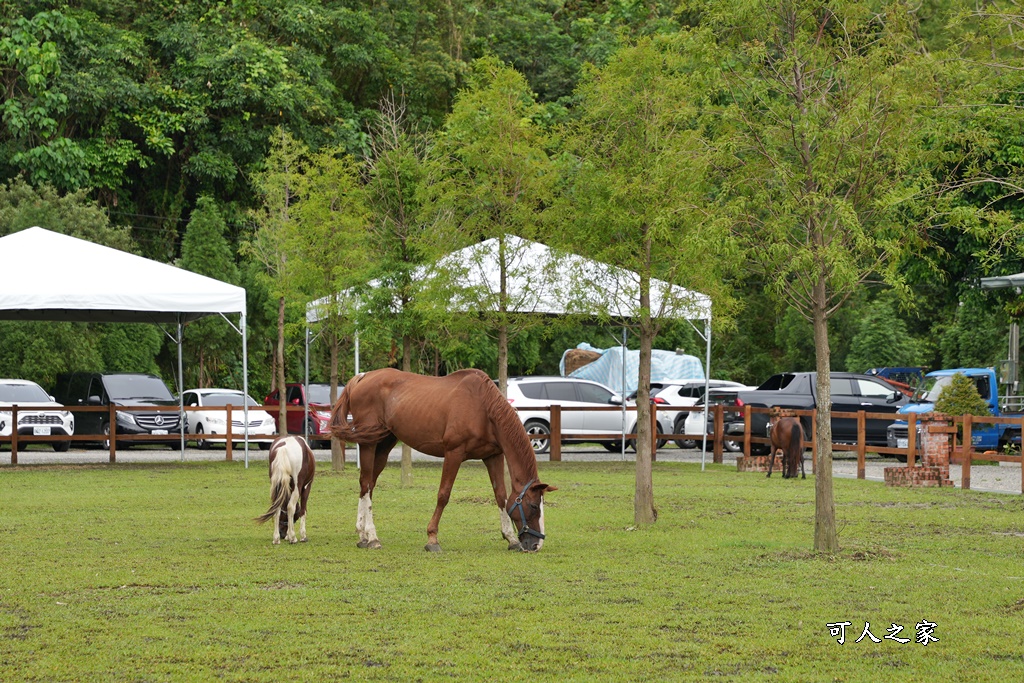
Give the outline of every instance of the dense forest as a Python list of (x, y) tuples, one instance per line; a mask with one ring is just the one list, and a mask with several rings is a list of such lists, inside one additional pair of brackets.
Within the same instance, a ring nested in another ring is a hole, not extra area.
[[(451, 250), (504, 234), (525, 237), (706, 293), (715, 309), (712, 375), (757, 384), (775, 371), (815, 369), (814, 316), (826, 321), (833, 369), (861, 371), (883, 365), (993, 365), (1007, 355), (1007, 328), (1024, 310), (1014, 291), (980, 291), (977, 278), (1024, 271), (1021, 230), (1024, 154), (1024, 10), (1015, 1), (809, 2), (790, 0), (301, 0), (0, 2), (0, 236), (36, 225), (106, 244), (246, 287), (248, 300), (250, 382), (257, 399), (279, 382), (302, 379), (306, 302), (345, 291), (359, 293), (358, 307), (348, 297), (313, 327), (312, 379), (345, 381), (353, 369), (354, 334), (358, 326), (362, 369), (394, 365), (432, 374), (469, 366), (498, 374), (556, 374), (561, 353), (583, 341), (604, 348), (621, 340), (621, 322), (607, 312), (558, 318), (516, 314), (502, 305), (490, 316), (438, 307), (451, 293), (420, 289), (412, 273)], [(174, 377), (174, 347), (160, 327), (0, 321), (0, 376), (30, 378), (50, 389), (57, 373), (69, 370), (146, 371)], [(186, 327), (186, 386), (242, 386), (239, 338), (221, 319), (204, 319)], [(703, 343), (689, 323), (647, 303), (645, 318), (631, 321), (630, 342), (703, 355)]]

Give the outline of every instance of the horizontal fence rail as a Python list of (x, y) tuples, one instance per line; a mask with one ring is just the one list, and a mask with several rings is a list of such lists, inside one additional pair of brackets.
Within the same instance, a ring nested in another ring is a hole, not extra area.
[[(232, 418), (241, 416), (245, 411), (242, 405), (212, 406), (184, 406), (184, 417), (177, 406), (82, 406), (46, 407), (12, 405), (8, 407), (0, 407), (0, 413), (9, 415), (13, 433), (7, 436), (0, 436), (0, 445), (9, 444), (11, 448), (10, 464), (17, 466), (19, 447), (34, 443), (80, 442), (101, 444), (109, 440), (109, 462), (116, 463), (116, 447), (119, 443), (129, 445), (151, 443), (179, 444), (185, 427), (185, 416), (191, 412), (216, 412), (221, 411), (225, 413), (225, 433), (192, 434), (184, 432), (184, 442), (210, 441), (225, 444), (225, 460), (233, 461), (233, 442), (244, 442), (247, 429), (233, 427)], [(110, 434), (91, 434), (78, 431), (77, 426), (73, 435), (54, 434), (48, 435), (18, 434), (18, 416), (27, 412), (36, 413), (52, 412), (59, 413), (67, 412), (76, 415), (83, 413), (106, 413), (107, 425), (117, 425), (116, 413), (139, 413), (154, 412), (177, 416), (180, 426), (169, 429), (167, 434), (124, 434), (112, 429)], [(249, 412), (261, 410), (276, 418), (280, 406), (272, 405), (249, 406)], [(250, 435), (249, 442), (267, 441), (277, 437), (273, 435)], [(305, 407), (289, 405), (286, 412), (305, 412)]]

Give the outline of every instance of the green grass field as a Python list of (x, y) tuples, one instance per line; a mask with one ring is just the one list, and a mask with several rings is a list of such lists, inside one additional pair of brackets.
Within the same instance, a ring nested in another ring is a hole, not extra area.
[[(386, 469), (374, 499), (375, 520), (384, 548), (375, 552), (356, 548), (357, 473), (352, 466), (338, 475), (322, 462), (310, 499), (307, 544), (271, 546), (271, 529), (249, 521), (266, 509), (269, 493), (264, 464), (215, 463), (0, 469), (0, 553), (0, 681), (382, 680), (921, 681), (1024, 681), (1024, 501), (1021, 497), (945, 490), (897, 490), (872, 482), (838, 479), (835, 484), (842, 553), (830, 558), (812, 553), (813, 483), (737, 472), (732, 467), (665, 463), (655, 464), (656, 526), (633, 529), (631, 463), (541, 463), (541, 477), (561, 489), (546, 498), (547, 541), (539, 554), (506, 551), (483, 466), (464, 465), (441, 525), (442, 554), (424, 553), (425, 529), (434, 504), (440, 466), (416, 463), (413, 487), (399, 487), (397, 466)], [(933, 621), (938, 642), (916, 643), (916, 623)], [(830, 636), (826, 623), (849, 621), (843, 646)], [(892, 622), (903, 626), (904, 644), (885, 639)], [(879, 644), (860, 638), (866, 621)]]

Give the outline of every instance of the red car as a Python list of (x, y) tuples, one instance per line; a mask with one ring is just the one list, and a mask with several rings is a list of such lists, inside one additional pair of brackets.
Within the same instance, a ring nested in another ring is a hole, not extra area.
[[(308, 384), (309, 395), (307, 403), (303, 383), (287, 383), (286, 388), (286, 396), (289, 407), (287, 419), (288, 433), (300, 435), (306, 433), (303, 423), (305, 412), (301, 408), (308, 404), (308, 433), (311, 441), (317, 441), (321, 447), (330, 442), (329, 423), (331, 407), (329, 384)], [(264, 399), (264, 404), (277, 423), (280, 413), (276, 408), (279, 404), (279, 391), (274, 391)]]

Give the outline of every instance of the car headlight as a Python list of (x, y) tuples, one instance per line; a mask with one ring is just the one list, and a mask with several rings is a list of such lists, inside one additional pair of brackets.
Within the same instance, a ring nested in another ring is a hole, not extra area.
[(224, 415), (215, 414), (208, 417), (206, 421), (211, 424), (220, 425), (225, 425), (226, 419)]
[(117, 411), (115, 420), (119, 423), (125, 424), (131, 426), (137, 426), (137, 422), (136, 418), (133, 414), (119, 411)]
[(272, 418), (266, 418), (262, 421), (261, 426), (265, 427), (269, 427), (274, 425), (275, 423), (274, 419)]

